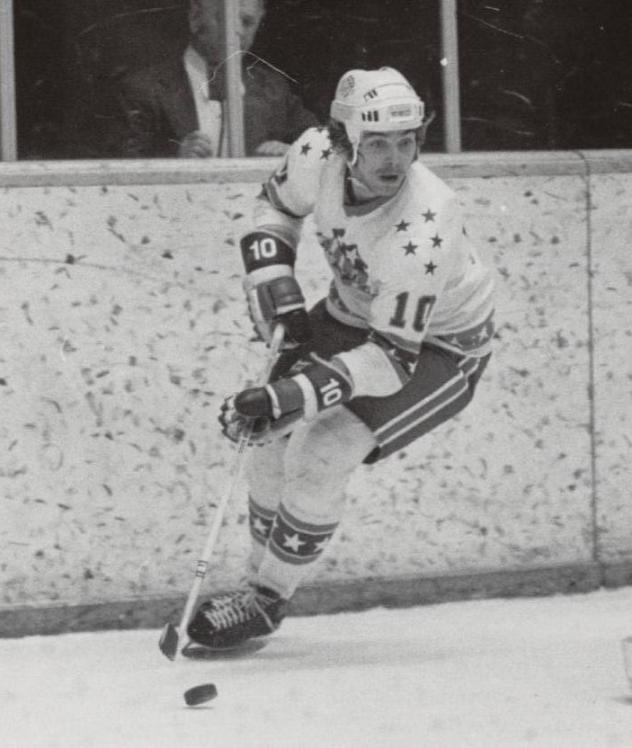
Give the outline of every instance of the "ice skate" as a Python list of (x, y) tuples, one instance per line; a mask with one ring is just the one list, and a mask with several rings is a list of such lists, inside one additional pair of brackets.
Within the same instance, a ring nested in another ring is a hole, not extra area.
[(188, 627), (187, 632), (192, 641), (210, 650), (223, 651), (241, 648), (251, 639), (268, 635), (276, 630), (285, 616), (287, 601), (270, 589), (252, 585), (240, 590), (216, 595), (207, 602), (201, 605)]

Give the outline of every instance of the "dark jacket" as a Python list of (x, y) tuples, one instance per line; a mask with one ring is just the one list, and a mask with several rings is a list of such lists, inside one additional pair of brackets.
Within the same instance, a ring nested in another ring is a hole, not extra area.
[[(150, 158), (155, 157), (173, 157), (177, 155), (178, 145), (185, 135), (199, 128), (193, 95), (182, 58), (176, 57), (132, 74), (123, 79), (119, 97), (121, 113), (120, 157)], [(244, 97), (244, 131), (246, 155), (253, 155), (257, 146), (265, 141), (272, 140), (291, 143), (307, 128), (318, 124), (317, 117), (303, 107), (299, 97), (292, 93), (285, 77), (263, 64), (257, 62), (243, 66)]]

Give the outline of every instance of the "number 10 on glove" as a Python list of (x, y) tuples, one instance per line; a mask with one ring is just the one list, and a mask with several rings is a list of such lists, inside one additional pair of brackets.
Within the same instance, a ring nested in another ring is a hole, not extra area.
[(247, 430), (251, 430), (251, 442), (258, 443), (287, 434), (299, 420), (310, 420), (323, 410), (343, 404), (353, 397), (353, 382), (342, 362), (322, 359), (312, 355), (313, 363), (308, 364), (298, 375), (279, 379), (262, 387), (249, 388), (229, 397), (224, 401), (219, 419), (224, 434), (233, 441), (238, 441)]

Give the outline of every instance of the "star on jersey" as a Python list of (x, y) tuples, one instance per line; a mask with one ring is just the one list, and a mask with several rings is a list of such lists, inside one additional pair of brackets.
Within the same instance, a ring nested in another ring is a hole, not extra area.
[(434, 212), (429, 209), (426, 212), (422, 213), (422, 217), (424, 218), (424, 222), (434, 222), (434, 220), (436, 216), (436, 212)]
[(410, 222), (405, 222), (407, 221), (403, 220), (395, 226), (397, 232), (404, 231), (406, 231), (408, 227), (410, 224)]
[(431, 236), (432, 245), (433, 243), (433, 248), (441, 248), (442, 242), (443, 244), (443, 239), (437, 234), (434, 235), (436, 236), (432, 237)]
[(493, 317), (491, 314), (487, 319), (471, 328), (451, 335), (440, 336), (440, 339), (445, 341), (449, 345), (459, 348), (463, 351), (468, 352), (475, 350), (488, 342), (492, 339), (494, 332), (494, 326)]
[(403, 248), (405, 251), (405, 255), (415, 255), (416, 253), (416, 249), (420, 246), (415, 244), (411, 241), (409, 241), (408, 244), (403, 246)]
[(431, 261), (430, 262), (425, 264), (426, 272), (426, 274), (430, 274), (433, 275), (438, 266)]
[(301, 148), (301, 155), (307, 155), (312, 148), (311, 144), (309, 143), (305, 143)]
[(327, 160), (331, 154), (332, 154), (333, 150), (332, 148), (328, 148), (321, 151), (321, 160)]

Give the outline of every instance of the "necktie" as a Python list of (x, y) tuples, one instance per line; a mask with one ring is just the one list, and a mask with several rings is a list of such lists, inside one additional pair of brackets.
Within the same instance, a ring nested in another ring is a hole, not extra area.
[(224, 101), (226, 98), (226, 83), (224, 70), (220, 68), (209, 69), (208, 82), (208, 99), (213, 100)]

